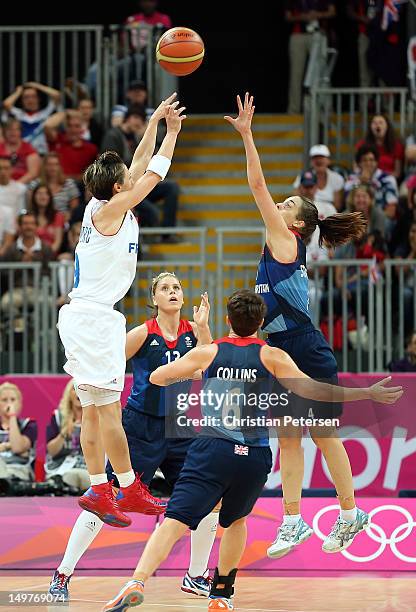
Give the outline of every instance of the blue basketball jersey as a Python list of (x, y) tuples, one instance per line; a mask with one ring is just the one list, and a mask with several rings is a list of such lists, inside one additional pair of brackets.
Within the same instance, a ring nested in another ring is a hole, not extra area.
[(300, 236), (294, 232), (297, 243), (297, 257), (292, 263), (283, 263), (274, 259), (266, 243), (261, 258), (258, 268), (256, 280), (255, 291), (263, 297), (267, 307), (267, 312), (262, 329), (269, 334), (301, 328), (312, 324), (308, 309), (309, 305), (308, 278), (306, 266), (306, 248)]
[[(249, 446), (269, 446), (268, 428), (261, 425), (248, 424), (244, 419), (257, 419), (257, 417), (268, 418), (268, 409), (267, 396), (270, 390), (273, 377), (263, 364), (260, 357), (260, 350), (266, 343), (258, 338), (235, 338), (225, 337), (214, 342), (218, 345), (218, 353), (203, 375), (203, 386), (205, 398), (213, 397), (215, 401), (205, 401), (201, 407), (203, 416), (211, 417), (212, 426), (205, 427), (200, 435), (225, 438)], [(234, 427), (229, 419), (237, 416), (242, 425)], [(263, 406), (262, 399), (266, 400)]]
[(196, 346), (197, 342), (190, 321), (180, 320), (177, 339), (173, 341), (169, 341), (164, 338), (156, 319), (152, 319), (145, 322), (148, 329), (148, 335), (143, 345), (132, 359), (133, 373), (133, 386), (127, 402), (128, 407), (142, 413), (148, 414), (152, 416), (165, 417), (165, 387), (154, 385), (149, 382), (150, 374), (157, 368), (178, 359)]

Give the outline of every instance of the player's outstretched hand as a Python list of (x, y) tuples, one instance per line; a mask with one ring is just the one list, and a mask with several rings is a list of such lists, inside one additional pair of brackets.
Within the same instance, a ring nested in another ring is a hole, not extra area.
[(182, 107), (178, 109), (174, 108), (173, 105), (170, 105), (165, 115), (167, 127), (167, 132), (172, 132), (177, 134), (180, 132), (183, 120), (186, 119), (186, 115), (182, 115), (182, 114), (186, 107)]
[(198, 327), (202, 327), (208, 325), (210, 308), (210, 305), (207, 292), (201, 294), (201, 302), (199, 307), (195, 306), (193, 308), (193, 319), (195, 323), (196, 323)]
[(394, 404), (403, 394), (403, 390), (402, 386), (388, 387), (386, 386), (388, 382), (390, 382), (392, 377), (390, 376), (379, 381), (373, 385), (369, 388), (370, 394), (370, 398), (374, 401), (379, 403), (388, 404)]
[(255, 109), (253, 105), (254, 98), (246, 92), (244, 100), (244, 105), (242, 104), (241, 99), (239, 95), (237, 95), (237, 101), (238, 109), (239, 113), (237, 118), (233, 118), (229, 116), (225, 116), (224, 119), (230, 123), (240, 134), (248, 133), (251, 129), (251, 124)]
[(176, 91), (170, 95), (167, 99), (162, 101), (152, 114), (151, 119), (155, 119), (155, 120), (159, 121), (165, 117), (167, 111), (171, 105), (176, 108), (179, 103), (179, 101), (174, 102), (177, 95)]

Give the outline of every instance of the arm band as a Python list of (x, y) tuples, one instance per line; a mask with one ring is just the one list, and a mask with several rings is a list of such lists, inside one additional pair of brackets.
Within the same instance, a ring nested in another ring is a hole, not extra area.
[(151, 171), (155, 173), (160, 176), (163, 181), (169, 170), (171, 164), (171, 160), (164, 156), (160, 155), (156, 155), (152, 157), (146, 171)]

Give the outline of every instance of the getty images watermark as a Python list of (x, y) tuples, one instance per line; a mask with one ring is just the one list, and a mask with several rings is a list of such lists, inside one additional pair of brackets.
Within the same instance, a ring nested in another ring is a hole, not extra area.
[[(340, 423), (339, 418), (331, 418), (315, 417), (312, 408), (308, 408), (308, 416), (294, 416), (286, 413), (281, 416), (272, 416), (274, 409), (281, 409), (285, 411), (290, 405), (290, 391), (282, 392), (263, 392), (253, 391), (248, 393), (235, 389), (226, 390), (222, 392), (202, 388), (198, 391), (178, 393), (176, 397), (176, 422), (179, 427), (223, 428), (230, 430), (277, 427), (292, 425), (298, 427), (339, 427)], [(197, 416), (191, 416), (187, 414), (192, 408), (200, 409), (201, 413)]]

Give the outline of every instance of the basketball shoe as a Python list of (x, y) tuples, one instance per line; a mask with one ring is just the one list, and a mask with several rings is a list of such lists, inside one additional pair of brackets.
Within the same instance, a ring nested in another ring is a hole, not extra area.
[(156, 497), (151, 494), (148, 487), (142, 483), (138, 474), (136, 474), (136, 479), (129, 487), (121, 488), (117, 495), (116, 500), (117, 504), (121, 511), (126, 512), (135, 512), (150, 515), (155, 515), (164, 513), (167, 507), (167, 503)]
[(335, 553), (346, 549), (351, 545), (356, 535), (369, 527), (369, 515), (364, 511), (358, 508), (357, 509), (357, 515), (355, 521), (346, 521), (338, 517), (330, 533), (326, 538), (322, 546), (322, 550), (327, 553)]
[(274, 559), (282, 557), (287, 554), (296, 546), (304, 542), (313, 535), (313, 530), (301, 517), (296, 524), (292, 525), (283, 523), (278, 529), (276, 539), (267, 550), (268, 557)]
[(57, 598), (59, 602), (68, 602), (70, 599), (68, 588), (71, 576), (67, 576), (58, 572), (56, 569), (51, 581), (47, 592)]
[(102, 608), (102, 612), (124, 612), (130, 608), (139, 606), (144, 600), (144, 583), (136, 580), (131, 580), (126, 583), (115, 598), (107, 602), (107, 604)]
[(212, 580), (209, 574), (208, 568), (205, 573), (201, 576), (195, 577), (191, 577), (188, 572), (186, 574), (183, 579), (181, 590), (185, 593), (195, 595), (208, 597), (210, 592)]
[(131, 523), (131, 518), (122, 513), (114, 496), (111, 482), (98, 485), (94, 485), (87, 490), (78, 500), (80, 507), (96, 515), (105, 523), (114, 527), (128, 527)]
[(222, 611), (227, 610), (234, 610), (234, 606), (232, 600), (227, 598), (210, 598), (208, 606), (208, 610), (218, 610)]

